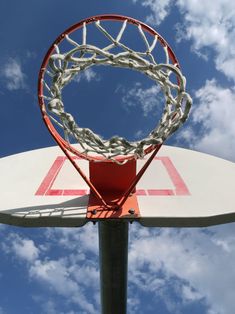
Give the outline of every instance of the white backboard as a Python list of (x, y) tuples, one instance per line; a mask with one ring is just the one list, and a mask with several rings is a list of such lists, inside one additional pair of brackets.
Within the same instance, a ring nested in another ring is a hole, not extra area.
[[(136, 193), (141, 217), (137, 219), (143, 226), (205, 226), (235, 221), (235, 195), (234, 190), (235, 164), (225, 160), (197, 152), (175, 147), (163, 146), (137, 186)], [(0, 160), (0, 171), (1, 175), (0, 184), (1, 193), (0, 214), (0, 223), (24, 226), (82, 226), (87, 222), (86, 215), (89, 197), (89, 188), (69, 162), (58, 147), (50, 147), (5, 157)], [(80, 159), (76, 159), (82, 169), (88, 176), (89, 166), (87, 161)], [(146, 161), (140, 160), (138, 164), (138, 169)], [(131, 221), (136, 219), (130, 216), (125, 218)]]

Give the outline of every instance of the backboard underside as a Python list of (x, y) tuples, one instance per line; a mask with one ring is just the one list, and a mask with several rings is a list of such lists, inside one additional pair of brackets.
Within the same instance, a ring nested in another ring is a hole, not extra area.
[[(136, 187), (136, 193), (125, 203), (126, 211), (122, 218), (131, 222), (135, 220), (145, 226), (167, 226), (171, 227), (186, 226), (207, 226), (235, 221), (235, 197), (233, 187), (235, 175), (235, 164), (212, 156), (176, 147), (163, 146), (158, 154)], [(2, 158), (0, 162), (1, 186), (0, 223), (24, 226), (48, 226), (79, 227), (90, 221), (101, 219), (95, 216), (87, 217), (87, 209), (91, 200), (89, 188), (60, 150), (56, 147), (50, 147)], [(85, 173), (89, 177), (89, 163), (85, 160), (75, 157), (76, 161)], [(132, 212), (133, 206), (138, 207), (139, 216)], [(137, 160), (137, 168), (141, 167), (145, 161)], [(102, 218), (103, 219), (115, 219), (114, 215), (112, 218)]]

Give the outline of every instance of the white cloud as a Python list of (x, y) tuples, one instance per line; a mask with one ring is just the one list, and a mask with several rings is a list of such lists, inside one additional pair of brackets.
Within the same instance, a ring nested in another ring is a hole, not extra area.
[(221, 71), (227, 76), (235, 80), (235, 44), (234, 40), (235, 34), (235, 9), (233, 1), (226, 0), (208, 1), (203, 2), (192, 0), (178, 0), (177, 4), (181, 12), (184, 16), (184, 24), (183, 26), (184, 30), (179, 37), (193, 40), (195, 50), (198, 51), (208, 47), (212, 48), (216, 53), (215, 60), (216, 68)]
[(48, 300), (46, 301), (42, 300), (43, 302), (43, 306), (42, 304), (43, 310), (43, 312), (49, 314), (57, 314), (58, 312), (54, 303), (52, 300)]
[[(43, 283), (53, 291), (67, 299), (69, 298), (69, 302), (79, 305), (84, 313), (97, 313), (96, 307), (99, 305), (99, 298), (97, 297), (99, 288), (98, 249), (98, 241), (97, 228), (90, 224), (88, 224), (81, 229), (67, 228), (56, 228), (54, 229), (48, 228), (46, 232), (46, 238), (51, 243), (51, 247), (58, 246), (64, 253), (62, 258), (54, 259), (37, 259), (34, 263), (30, 265), (29, 272), (31, 279), (37, 280)], [(92, 289), (92, 297), (88, 298), (86, 295), (86, 289)]]
[[(76, 314), (78, 313), (72, 310), (69, 310), (65, 312), (61, 310), (61, 306), (57, 303), (55, 298), (50, 299), (47, 295), (44, 296), (32, 295), (32, 299), (39, 304), (36, 305), (38, 306), (36, 307), (41, 306), (41, 310), (40, 313), (49, 314)], [(79, 312), (79, 314), (84, 314), (88, 312)]]
[[(50, 228), (46, 229), (45, 238), (51, 245), (46, 245), (36, 244), (33, 240), (22, 237), (16, 233), (11, 233), (1, 245), (2, 250), (7, 254), (13, 256), (15, 261), (25, 266), (31, 280), (43, 284), (49, 296), (56, 294), (65, 299), (67, 303), (73, 304), (80, 308), (80, 313), (86, 313), (95, 314), (99, 305), (99, 298), (97, 297), (99, 290), (99, 275), (97, 251), (98, 247), (97, 229), (92, 224), (81, 229), (68, 228), (62, 229), (58, 228), (52, 229)], [(41, 304), (43, 313), (56, 313), (56, 303), (49, 302), (45, 303), (48, 299)], [(92, 296), (87, 297), (86, 293), (87, 289), (92, 289)], [(39, 304), (42, 297), (37, 295), (34, 299)], [(50, 258), (53, 249), (53, 256), (57, 250), (58, 252), (57, 256)], [(27, 263), (20, 263), (23, 261), (27, 261)]]
[[(58, 228), (54, 229), (48, 228), (47, 231), (47, 235), (48, 241), (55, 243), (53, 244), (58, 244), (62, 247), (68, 250), (76, 250), (80, 255), (75, 257), (82, 261), (85, 257), (84, 253), (91, 253), (96, 256), (98, 255), (98, 241), (97, 226), (90, 224), (86, 224), (83, 228), (79, 229), (75, 232), (73, 228), (61, 228), (63, 229)], [(79, 248), (77, 247), (77, 243), (79, 243)], [(86, 240), (89, 239), (89, 241)]]
[(73, 80), (78, 83), (82, 80), (84, 80), (88, 82), (90, 82), (94, 80), (95, 81), (100, 81), (100, 76), (91, 68), (89, 68), (80, 73), (75, 76)]
[(19, 239), (19, 241), (15, 242), (14, 241), (13, 248), (15, 250), (16, 254), (17, 255), (23, 259), (25, 259), (28, 261), (32, 261), (36, 259), (38, 257), (39, 251), (34, 244), (35, 243), (31, 240), (27, 239)]
[[(184, 19), (182, 23), (177, 23), (176, 27), (178, 39), (189, 39), (193, 41), (193, 47), (196, 53), (206, 59), (208, 58), (207, 52), (205, 52), (204, 48), (212, 48), (216, 54), (214, 58), (216, 67), (220, 71), (221, 71), (229, 78), (235, 79), (235, 44), (234, 40), (235, 34), (235, 9), (233, 1), (228, 0), (206, 1), (202, 2), (193, 0), (177, 0), (175, 4), (177, 5)], [(170, 12), (173, 2), (170, 0), (156, 1), (158, 0), (145, 0), (141, 1), (137, 0), (131, 0), (135, 3), (140, 2), (142, 6), (149, 8), (152, 12), (147, 17), (147, 22), (152, 24), (159, 25), (167, 16)]]
[(12, 233), (4, 240), (6, 240), (2, 247), (6, 253), (12, 253), (18, 258), (21, 260), (25, 260), (29, 262), (33, 262), (34, 261), (38, 258), (40, 251), (35, 245), (35, 243), (30, 239), (25, 239), (14, 233)]
[(27, 51), (26, 53), (26, 57), (29, 59), (36, 59), (37, 57), (37, 53), (33, 51)]
[(139, 307), (140, 303), (140, 300), (138, 298), (134, 297), (132, 298), (128, 297), (127, 302), (128, 309), (128, 313), (133, 314), (139, 313), (138, 312)]
[[(127, 110), (128, 110), (129, 107), (133, 107), (138, 106), (140, 107), (145, 117), (151, 114), (155, 115), (160, 113), (158, 112), (163, 110), (162, 109), (164, 105), (164, 97), (159, 86), (155, 85), (152, 86), (148, 88), (143, 88), (141, 84), (136, 82), (135, 86), (126, 92), (125, 90), (121, 91), (124, 93), (125, 92), (127, 93), (122, 98), (122, 102)], [(139, 135), (138, 133), (137, 136)]]
[(135, 139), (139, 140), (145, 137), (146, 135), (144, 131), (142, 130), (138, 130), (134, 135)]
[(172, 5), (172, 0), (160, 0), (162, 1), (154, 0), (142, 0), (144, 1), (138, 0), (131, 0), (135, 3), (140, 2), (141, 5), (148, 8), (152, 11), (152, 13), (148, 15), (146, 21), (151, 24), (156, 25), (158, 25), (166, 18), (170, 11), (171, 3)]
[(85, 79), (89, 82), (92, 80), (98, 80), (98, 78), (97, 73), (92, 69), (90, 68), (84, 71), (84, 73)]
[(234, 121), (235, 113), (235, 91), (231, 89), (222, 87), (214, 80), (206, 81), (206, 84), (195, 93), (194, 102), (194, 109), (191, 115), (192, 119), (193, 128), (187, 127), (181, 132), (178, 134), (177, 138), (186, 140), (192, 148), (224, 158), (235, 161), (235, 125)]
[[(82, 280), (81, 282), (76, 280), (76, 275), (75, 271), (80, 270), (80, 274), (86, 273), (86, 278), (83, 277), (86, 283), (91, 283), (95, 272), (90, 267), (89, 272), (85, 272), (85, 268), (81, 265), (74, 266), (76, 265), (71, 266), (69, 258), (61, 258), (57, 260), (37, 260), (30, 266), (29, 270), (30, 278), (38, 280), (45, 284), (51, 289), (53, 289), (56, 293), (65, 298), (71, 302), (77, 304), (84, 310), (88, 313), (94, 314), (97, 312), (92, 302), (93, 300), (88, 300), (83, 291), (84, 289), (84, 283)], [(97, 278), (93, 283), (93, 289), (95, 284), (97, 290)]]
[[(140, 289), (143, 289), (147, 293), (153, 293), (164, 300), (168, 308), (172, 308), (176, 312), (182, 310), (183, 306), (195, 302), (199, 303), (210, 308), (211, 313), (229, 314), (234, 312), (234, 292), (235, 270), (233, 264), (235, 256), (234, 238), (231, 243), (231, 233), (219, 232), (225, 228), (221, 226), (216, 228), (206, 229), (162, 229), (154, 231), (150, 230), (143, 236), (139, 236), (138, 230), (134, 230), (132, 236), (135, 241), (131, 241), (129, 253), (129, 261), (130, 281)], [(181, 302), (169, 302), (169, 290), (172, 288)], [(229, 247), (229, 251), (218, 244), (218, 238)], [(234, 224), (230, 226), (234, 230)], [(156, 280), (156, 284), (150, 284)]]
[(197, 301), (201, 299), (202, 298), (201, 294), (196, 291), (191, 287), (187, 285), (183, 285), (182, 290), (182, 297), (186, 303), (188, 302)]
[(82, 266), (84, 267), (79, 267), (75, 264), (73, 264), (70, 268), (70, 272), (73, 273), (74, 273), (74, 277), (78, 283), (80, 283), (85, 286), (89, 288), (97, 288), (97, 284), (99, 281), (99, 272), (97, 268), (96, 268), (94, 264), (88, 262), (87, 265)]
[[(154, 300), (164, 302), (169, 312), (180, 313), (190, 305), (196, 303), (209, 308), (207, 313), (222, 314), (233, 314), (234, 302), (234, 292), (235, 270), (233, 264), (235, 256), (235, 247), (234, 224), (206, 229), (158, 229), (144, 228), (134, 224), (130, 227), (129, 262), (129, 282), (128, 301), (130, 313), (139, 313), (144, 301), (143, 293), (153, 300), (151, 306), (155, 308)], [(37, 244), (32, 240), (13, 234), (6, 239), (5, 243), (9, 249), (8, 253), (13, 254), (21, 260), (28, 260), (24, 264), (29, 274), (31, 282), (40, 282), (46, 290), (47, 300), (35, 301), (42, 304), (42, 313), (55, 313), (59, 309), (57, 303), (50, 302), (56, 293), (61, 300), (80, 308), (78, 313), (96, 313), (99, 306), (99, 270), (97, 254), (98, 241), (97, 228), (89, 224), (80, 229), (68, 228), (48, 228), (43, 237), (52, 244), (48, 248), (47, 257), (43, 258), (43, 252)], [(29, 254), (26, 247), (38, 247), (37, 254)], [(24, 245), (32, 241), (34, 245)], [(61, 314), (67, 311), (60, 309)], [(80, 258), (81, 251), (84, 257)], [(53, 257), (49, 258), (53, 251)], [(13, 243), (17, 243), (16, 247)]]
[(23, 73), (21, 65), (19, 61), (15, 59), (11, 58), (8, 61), (3, 67), (0, 73), (0, 74), (4, 81), (6, 88), (11, 91), (15, 90), (22, 89), (26, 88), (26, 82), (25, 84), (26, 75)]

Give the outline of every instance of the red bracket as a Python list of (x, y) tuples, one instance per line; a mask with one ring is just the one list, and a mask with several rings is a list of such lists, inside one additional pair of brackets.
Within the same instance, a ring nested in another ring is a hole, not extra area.
[(58, 139), (57, 142), (67, 157), (89, 187), (90, 189), (90, 195), (87, 213), (87, 218), (90, 219), (118, 218), (131, 217), (135, 218), (139, 217), (139, 210), (135, 190), (137, 184), (160, 149), (162, 144), (157, 145), (139, 172), (136, 175), (136, 159), (130, 159), (124, 164), (120, 165), (111, 161), (101, 161), (97, 162), (93, 161), (89, 161), (90, 178), (88, 178), (77, 164), (72, 156), (64, 145)]

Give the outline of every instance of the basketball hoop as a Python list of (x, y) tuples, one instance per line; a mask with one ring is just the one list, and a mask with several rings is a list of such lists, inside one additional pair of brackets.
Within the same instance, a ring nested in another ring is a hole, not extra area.
[[(130, 206), (136, 209), (134, 217), (138, 217), (138, 207), (135, 192), (135, 187), (154, 158), (164, 141), (184, 123), (188, 116), (192, 102), (191, 98), (186, 91), (186, 81), (180, 70), (177, 59), (167, 42), (154, 30), (145, 24), (129, 17), (114, 15), (99, 15), (84, 20), (69, 28), (58, 37), (48, 51), (44, 59), (39, 73), (38, 90), (39, 103), (45, 124), (52, 135), (72, 164), (90, 188), (89, 208), (87, 214), (87, 219), (108, 218), (125, 218), (131, 215)], [(99, 65), (124, 68), (138, 71), (157, 83), (164, 93), (165, 101), (162, 117), (157, 125), (146, 138), (139, 141), (132, 142), (122, 137), (114, 136), (108, 140), (101, 137), (88, 128), (81, 128), (74, 118), (72, 114), (68, 112), (63, 101), (62, 93), (65, 86), (72, 82), (76, 75), (94, 66)], [(84, 173), (74, 159), (73, 154), (89, 161), (89, 179)], [(135, 49), (131, 43), (127, 43), (125, 35), (130, 28), (132, 33), (131, 37), (138, 36), (142, 45), (141, 49)], [(152, 152), (142, 168), (136, 173), (136, 160), (143, 157)], [(118, 27), (115, 32), (113, 26)], [(89, 39), (93, 36), (93, 42)]]
[[(160, 145), (185, 122), (188, 116), (192, 101), (185, 89), (186, 81), (180, 70), (178, 61), (169, 45), (157, 32), (145, 24), (129, 17), (114, 15), (101, 15), (86, 19), (71, 27), (61, 34), (55, 41), (48, 51), (42, 64), (39, 76), (39, 85), (38, 89), (39, 101), (44, 120), (50, 132), (60, 146), (83, 158), (94, 161), (112, 161), (119, 164), (131, 159), (142, 158)], [(131, 142), (122, 137), (116, 136), (109, 139), (104, 139), (87, 128), (81, 128), (72, 115), (67, 112), (62, 95), (63, 88), (72, 81), (77, 74), (85, 70), (98, 65), (126, 68), (143, 73), (161, 87), (165, 97), (164, 110), (161, 119), (157, 125), (147, 137), (139, 141)], [(134, 28), (135, 33), (143, 43), (144, 51), (136, 51), (121, 40), (130, 27)], [(108, 41), (108, 45), (99, 46), (90, 42), (89, 27), (92, 27)], [(110, 22), (119, 23), (120, 27), (118, 33), (114, 36), (109, 32)], [(165, 59), (164, 62), (156, 62), (155, 51), (161, 47)], [(62, 136), (58, 131), (58, 127), (64, 132)], [(74, 40), (80, 36), (81, 42)], [(175, 79), (175, 84), (171, 79), (172, 75)], [(74, 146), (73, 141), (78, 145)]]

